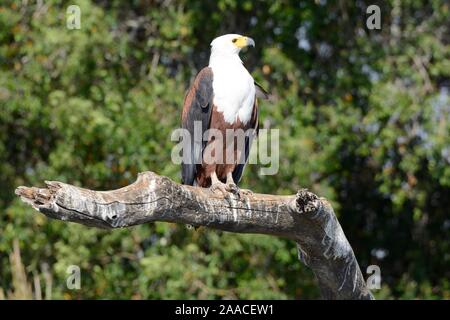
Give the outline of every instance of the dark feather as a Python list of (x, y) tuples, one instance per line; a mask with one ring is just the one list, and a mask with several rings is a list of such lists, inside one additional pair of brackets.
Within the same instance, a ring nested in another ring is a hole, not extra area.
[(259, 126), (259, 114), (258, 105), (256, 99), (255, 99), (253, 112), (250, 124), (253, 129), (252, 134), (245, 136), (245, 148), (244, 153), (241, 154), (241, 157), (245, 157), (243, 161), (239, 161), (232, 173), (233, 180), (237, 185), (240, 180), (243, 174), (244, 169), (248, 161), (251, 146), (254, 139), (258, 136)]
[(261, 99), (268, 100), (270, 96), (268, 92), (258, 83), (255, 81), (254, 81), (256, 93), (256, 97)]
[[(190, 152), (190, 159), (189, 163), (182, 163), (182, 184), (193, 185), (194, 183), (197, 170), (197, 164), (201, 164), (202, 152), (205, 146), (206, 142), (202, 141), (203, 133), (209, 128), (213, 101), (213, 89), (212, 87), (213, 73), (211, 68), (207, 67), (200, 71), (186, 95), (183, 108), (182, 121), (182, 127), (190, 132), (191, 144), (183, 146), (183, 152)], [(194, 135), (194, 125), (195, 121), (201, 122), (201, 127), (198, 133)], [(194, 142), (194, 136), (196, 139)]]

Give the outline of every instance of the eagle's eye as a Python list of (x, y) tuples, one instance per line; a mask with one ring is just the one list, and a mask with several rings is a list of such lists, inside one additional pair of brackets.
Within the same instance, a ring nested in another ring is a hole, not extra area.
[(235, 38), (233, 39), (232, 40), (233, 44), (234, 43), (239, 39)]

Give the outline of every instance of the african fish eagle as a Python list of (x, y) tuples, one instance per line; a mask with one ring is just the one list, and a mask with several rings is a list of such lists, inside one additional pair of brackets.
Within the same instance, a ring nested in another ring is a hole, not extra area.
[[(244, 133), (252, 129), (257, 135), (258, 125), (258, 107), (256, 98), (268, 98), (267, 92), (258, 85), (244, 66), (239, 56), (241, 49), (248, 46), (255, 46), (254, 40), (249, 37), (233, 34), (228, 34), (215, 38), (211, 43), (211, 52), (209, 64), (199, 72), (185, 97), (182, 114), (182, 127), (188, 131), (191, 136), (195, 138), (195, 122), (201, 125), (200, 137), (191, 139), (188, 160), (182, 160), (182, 184), (195, 185), (202, 187), (211, 187), (212, 191), (230, 192), (239, 194), (240, 190), (237, 185), (242, 176), (245, 165), (248, 160), (251, 138), (247, 135), (244, 143), (236, 142), (235, 136), (227, 139), (227, 131), (242, 129)], [(222, 151), (218, 161), (216, 156), (215, 161), (205, 161), (204, 154), (206, 148), (211, 148), (213, 154)], [(223, 140), (218, 139), (212, 134), (203, 134), (209, 129), (214, 129), (222, 134)], [(234, 156), (231, 160), (225, 158), (230, 143)]]

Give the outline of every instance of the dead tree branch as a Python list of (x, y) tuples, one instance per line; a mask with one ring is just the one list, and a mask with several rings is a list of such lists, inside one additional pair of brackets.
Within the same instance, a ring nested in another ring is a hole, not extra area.
[(351, 247), (347, 240), (330, 204), (325, 200), (306, 190), (301, 190), (294, 196), (280, 196), (261, 194), (252, 194), (239, 198), (231, 194), (225, 198), (206, 189), (178, 184), (166, 177), (150, 172), (139, 173), (137, 181), (130, 185), (113, 191), (94, 191), (77, 187), (60, 182), (46, 181), (47, 188), (22, 187), (16, 188), (16, 193), (24, 201), (49, 218), (80, 223), (89, 226), (103, 228), (118, 228), (158, 221), (180, 223), (213, 228), (231, 232), (267, 234), (286, 238), (296, 241), (300, 260), (312, 269), (318, 281), (324, 299), (373, 299), (367, 287)]

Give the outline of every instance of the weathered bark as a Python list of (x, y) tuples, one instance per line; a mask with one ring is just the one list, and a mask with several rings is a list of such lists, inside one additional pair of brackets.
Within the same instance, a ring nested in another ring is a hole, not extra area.
[(23, 187), (16, 188), (16, 194), (33, 207), (50, 218), (74, 222), (100, 228), (117, 228), (157, 221), (173, 222), (213, 228), (231, 232), (267, 234), (291, 239), (297, 242), (300, 260), (312, 269), (318, 281), (324, 299), (373, 299), (367, 287), (351, 247), (347, 240), (330, 204), (325, 200), (306, 190), (301, 190), (294, 196), (280, 196), (261, 194), (250, 194), (239, 198), (231, 194), (226, 197), (202, 188), (180, 185), (167, 178), (151, 172), (140, 173), (136, 182), (121, 189), (110, 191), (93, 191), (58, 182), (46, 181), (47, 188)]

